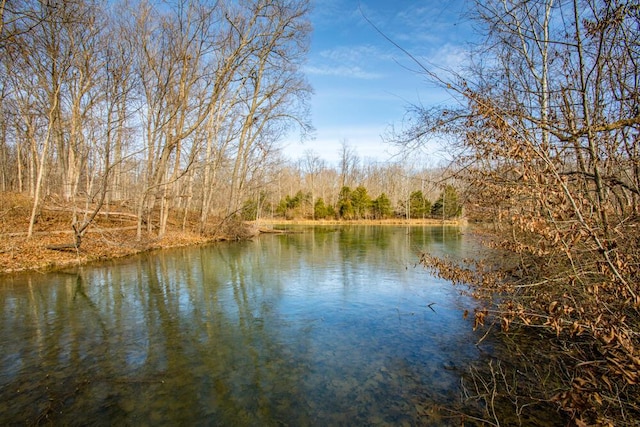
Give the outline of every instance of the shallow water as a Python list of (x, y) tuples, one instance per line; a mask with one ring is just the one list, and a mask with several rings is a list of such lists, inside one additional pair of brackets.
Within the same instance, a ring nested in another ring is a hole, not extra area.
[(478, 359), (477, 336), (461, 314), (474, 303), (449, 284), (415, 265), (420, 251), (467, 256), (477, 249), (457, 227), (350, 226), (305, 228), (301, 234), (264, 235), (254, 241), (149, 253), (124, 260), (49, 274), (25, 274), (0, 278), (0, 423), (90, 425), (391, 425), (448, 424), (447, 413), (437, 409), (459, 400), (460, 376), (468, 363)]

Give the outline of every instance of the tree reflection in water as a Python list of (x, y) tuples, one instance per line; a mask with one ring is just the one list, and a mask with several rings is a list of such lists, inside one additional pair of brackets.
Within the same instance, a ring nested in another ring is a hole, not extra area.
[(459, 394), (459, 371), (443, 368), (452, 364), (461, 367), (478, 356), (473, 333), (461, 314), (472, 303), (449, 285), (414, 267), (418, 252), (425, 250), (467, 256), (473, 250), (456, 228), (358, 226), (341, 228), (321, 228), (297, 234), (263, 236), (255, 241), (144, 254), (127, 260), (44, 275), (15, 275), (6, 280), (0, 293), (0, 335), (3, 345), (0, 355), (0, 422), (88, 424), (104, 421), (129, 424), (314, 425), (338, 424), (427, 423), (438, 419), (437, 405), (452, 404)]

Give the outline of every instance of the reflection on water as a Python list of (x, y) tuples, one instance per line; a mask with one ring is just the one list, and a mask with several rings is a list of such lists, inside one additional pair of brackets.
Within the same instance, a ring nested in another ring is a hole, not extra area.
[(462, 320), (462, 311), (473, 304), (449, 285), (415, 266), (418, 251), (463, 255), (472, 249), (458, 229), (437, 227), (351, 227), (317, 228), (296, 234), (262, 236), (255, 241), (151, 253), (114, 263), (45, 275), (21, 275), (3, 278), (0, 293), (0, 424), (17, 423), (168, 425), (356, 425), (447, 423), (434, 408), (458, 399), (461, 367), (479, 356), (469, 324)]

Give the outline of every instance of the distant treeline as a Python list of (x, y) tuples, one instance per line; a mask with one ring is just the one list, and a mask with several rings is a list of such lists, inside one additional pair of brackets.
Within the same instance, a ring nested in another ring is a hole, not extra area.
[(347, 186), (342, 187), (335, 204), (326, 203), (322, 196), (314, 200), (311, 192), (304, 192), (300, 189), (294, 196), (286, 195), (275, 207), (264, 198), (260, 200), (248, 200), (243, 207), (242, 214), (244, 219), (251, 220), (263, 217), (275, 217), (289, 219), (339, 219), (350, 220), (357, 219), (422, 218), (449, 219), (459, 217), (462, 213), (463, 207), (457, 190), (451, 185), (447, 185), (441, 193), (437, 200), (433, 202), (426, 198), (421, 190), (412, 191), (409, 195), (408, 200), (398, 200), (394, 205), (384, 191), (373, 200), (364, 186), (359, 186), (353, 190)]

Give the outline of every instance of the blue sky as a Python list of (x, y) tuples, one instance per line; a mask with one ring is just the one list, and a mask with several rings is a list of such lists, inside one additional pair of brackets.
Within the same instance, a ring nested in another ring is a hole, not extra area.
[(451, 101), (445, 92), (436, 88), (415, 71), (416, 67), (405, 55), (386, 40), (364, 19), (362, 13), (389, 37), (416, 56), (438, 66), (455, 68), (462, 63), (471, 35), (471, 25), (463, 15), (468, 4), (463, 0), (448, 1), (416, 0), (316, 0), (311, 18), (314, 28), (311, 51), (305, 71), (315, 93), (311, 100), (312, 121), (316, 130), (313, 139), (302, 143), (294, 136), (286, 142), (285, 155), (293, 160), (309, 149), (333, 165), (338, 159), (342, 141), (346, 141), (362, 159), (389, 160), (391, 147), (383, 143), (381, 137), (392, 124), (399, 126), (410, 104), (432, 105)]

